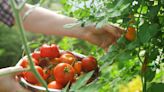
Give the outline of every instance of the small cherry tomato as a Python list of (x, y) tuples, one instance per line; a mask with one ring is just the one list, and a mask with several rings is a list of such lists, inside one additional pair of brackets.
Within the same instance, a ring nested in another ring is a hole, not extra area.
[(67, 63), (71, 65), (72, 64), (76, 61), (76, 57), (72, 54), (66, 53), (67, 54), (62, 54), (59, 59), (61, 61), (59, 62)]
[[(31, 72), (24, 72), (24, 79), (30, 83), (35, 84), (39, 83), (37, 79), (33, 73)], [(42, 68), (39, 66), (35, 66), (36, 70), (38, 71), (42, 78), (43, 76), (44, 78), (44, 73)]]
[(82, 69), (87, 72), (94, 70), (99, 66), (97, 66), (97, 62), (96, 59), (92, 56), (88, 56), (90, 57), (86, 57), (82, 59)]
[[(23, 58), (22, 63), (20, 65), (24, 68), (28, 67), (29, 65), (29, 63), (28, 58)], [(33, 61), (35, 65), (38, 65), (38, 61), (36, 59), (32, 58), (32, 62)]]
[(41, 59), (40, 52), (41, 51), (36, 51), (32, 53), (32, 57), (37, 60), (39, 61), (40, 57)]
[(51, 46), (46, 44), (45, 44), (41, 46), (40, 49), (40, 53), (41, 57), (45, 58), (46, 57), (51, 58), (55, 58), (59, 56), (60, 55), (59, 50), (57, 46), (58, 45), (52, 44)]
[(76, 73), (80, 75), (82, 69), (82, 65), (81, 61), (79, 61), (75, 63), (73, 67), (74, 67)]
[(58, 83), (60, 83), (64, 86), (70, 81), (71, 82), (74, 78), (75, 74), (75, 70), (74, 69), (70, 64), (64, 63), (59, 63), (53, 70), (53, 72), (55, 79)]
[(48, 88), (57, 89), (62, 89), (63, 87), (61, 84), (55, 81), (53, 81), (48, 84)]
[(128, 29), (125, 35), (125, 37), (128, 41), (132, 41), (135, 40), (136, 36), (136, 32), (134, 27), (128, 27)]
[(54, 58), (50, 60), (50, 63), (53, 64), (57, 65), (59, 62), (60, 64), (60, 62), (59, 58)]

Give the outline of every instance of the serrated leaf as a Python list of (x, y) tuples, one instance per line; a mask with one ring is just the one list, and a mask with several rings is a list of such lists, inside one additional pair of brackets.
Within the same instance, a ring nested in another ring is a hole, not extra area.
[(79, 79), (75, 82), (77, 83), (75, 83), (71, 86), (70, 91), (74, 91), (75, 92), (80, 88), (86, 84), (89, 79), (90, 79), (93, 74), (94, 71), (92, 71), (88, 73), (79, 77)]
[(148, 87), (147, 92), (163, 92), (164, 90), (164, 83), (150, 83), (152, 84)]

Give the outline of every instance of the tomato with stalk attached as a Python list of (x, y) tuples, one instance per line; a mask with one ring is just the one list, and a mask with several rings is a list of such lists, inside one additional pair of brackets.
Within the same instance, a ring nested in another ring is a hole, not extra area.
[(48, 84), (48, 88), (57, 89), (62, 89), (63, 87), (64, 86), (59, 83), (55, 81), (53, 81)]
[(135, 40), (136, 36), (136, 32), (134, 27), (128, 27), (128, 29), (125, 35), (125, 37), (128, 41), (132, 41)]
[(51, 58), (55, 58), (59, 56), (60, 56), (59, 50), (57, 45), (54, 44), (50, 45), (45, 44), (41, 46), (40, 49), (40, 56), (44, 58), (46, 57)]
[(97, 63), (96, 59), (92, 56), (88, 56), (88, 57), (83, 58), (81, 62), (82, 62), (82, 69), (87, 72), (94, 70), (98, 67), (97, 64)]
[(60, 63), (57, 65), (56, 66), (53, 70), (53, 72), (56, 82), (60, 83), (64, 86), (69, 82), (73, 81), (75, 75), (75, 71), (73, 67), (69, 64), (65, 63)]
[[(24, 72), (24, 76), (23, 74), (24, 79), (30, 83), (35, 84), (39, 83), (37, 79), (33, 73), (29, 71), (30, 72)], [(41, 77), (44, 77), (44, 73), (42, 68), (39, 66), (35, 66), (36, 71), (37, 70)]]
[(61, 61), (59, 62), (67, 63), (71, 65), (72, 64), (76, 61), (76, 57), (72, 54), (68, 53), (64, 53), (66, 54), (62, 54), (59, 59)]

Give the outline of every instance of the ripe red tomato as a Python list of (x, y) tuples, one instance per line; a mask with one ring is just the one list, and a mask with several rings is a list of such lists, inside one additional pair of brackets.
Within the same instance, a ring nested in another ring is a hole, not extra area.
[(66, 54), (71, 54), (75, 57), (76, 57), (77, 60), (82, 61), (80, 60), (84, 57), (71, 53), (73, 52), (68, 51), (64, 51), (60, 53), (61, 55)]
[(91, 56), (87, 57), (86, 57), (82, 59), (82, 69), (87, 72), (94, 70), (97, 68), (97, 62), (95, 58)]
[(74, 67), (76, 73), (79, 74), (80, 74), (82, 69), (82, 65), (81, 61), (79, 61), (75, 63), (73, 67)]
[(46, 57), (51, 58), (55, 58), (59, 56), (60, 55), (59, 50), (57, 46), (57, 45), (54, 44), (50, 45), (52, 46), (45, 44), (41, 46), (40, 49), (40, 56), (44, 58)]
[(125, 37), (128, 41), (132, 41), (135, 40), (136, 36), (136, 32), (134, 27), (128, 27), (127, 34), (126, 32)]
[[(28, 58), (23, 58), (22, 63), (20, 65), (24, 68), (28, 67), (29, 65), (29, 63)], [(38, 65), (39, 62), (35, 59), (33, 57), (32, 60), (36, 66), (37, 65)]]
[[(24, 79), (30, 83), (35, 84), (39, 83), (38, 82), (37, 78), (35, 76), (32, 72), (24, 72)], [(39, 66), (35, 66), (36, 69), (42, 77), (44, 77), (44, 73), (42, 68)]]
[(61, 85), (66, 85), (68, 82), (73, 80), (74, 79), (75, 71), (73, 67), (69, 64), (65, 63), (59, 63), (54, 69), (53, 71), (54, 75), (55, 78), (57, 82), (63, 84)]
[(61, 61), (59, 62), (67, 63), (71, 65), (72, 64), (76, 61), (76, 57), (72, 54), (66, 53), (67, 54), (62, 54), (59, 59)]
[(40, 52), (41, 51), (36, 51), (32, 53), (32, 57), (37, 60), (39, 61), (40, 57), (41, 59)]
[(55, 81), (53, 81), (48, 84), (48, 88), (58, 89), (62, 89), (63, 87), (61, 84)]

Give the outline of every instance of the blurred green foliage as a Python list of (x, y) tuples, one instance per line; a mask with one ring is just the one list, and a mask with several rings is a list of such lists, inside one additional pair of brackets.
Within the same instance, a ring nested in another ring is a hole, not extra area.
[(21, 48), (21, 38), (20, 40), (19, 35), (17, 31), (10, 28), (2, 24), (0, 24), (0, 68), (10, 66), (15, 65), (20, 58), (21, 56), (22, 51)]

